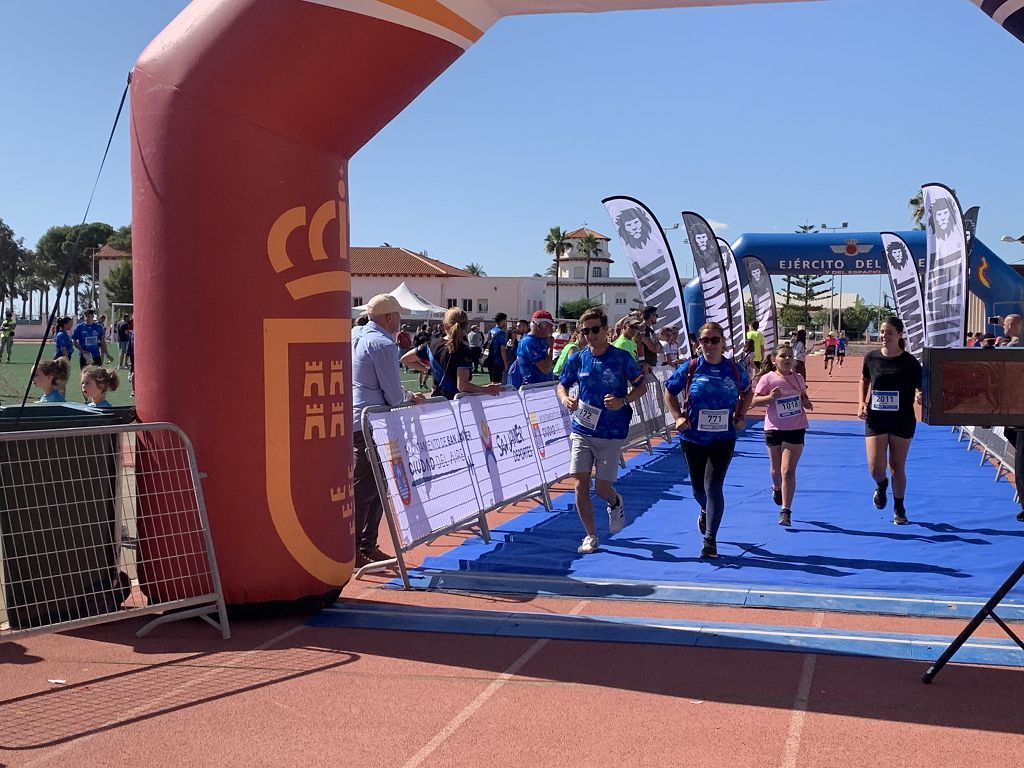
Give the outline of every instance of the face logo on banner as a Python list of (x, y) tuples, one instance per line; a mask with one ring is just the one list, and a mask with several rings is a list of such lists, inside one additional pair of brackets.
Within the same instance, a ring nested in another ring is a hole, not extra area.
[(764, 275), (762, 271), (759, 267), (755, 267), (751, 270), (750, 275), (754, 282), (760, 284)]
[(478, 424), (480, 440), (485, 454), (485, 462), (488, 472), (497, 474), (497, 459), (493, 447), (493, 438), (486, 419), (480, 419)]
[(907, 257), (902, 245), (897, 241), (890, 243), (886, 250), (886, 255), (892, 265), (898, 270), (902, 268)]
[(699, 248), (702, 252), (706, 252), (708, 247), (709, 237), (706, 233), (701, 232), (695, 235), (695, 241)]
[(949, 201), (944, 198), (939, 198), (934, 201), (928, 223), (929, 227), (938, 239), (945, 240), (955, 233), (957, 228), (955, 224), (955, 217)]
[(622, 211), (616, 219), (615, 224), (622, 241), (630, 247), (636, 249), (641, 249), (645, 247), (650, 237), (652, 230), (652, 226), (645, 212), (638, 208), (629, 208)]

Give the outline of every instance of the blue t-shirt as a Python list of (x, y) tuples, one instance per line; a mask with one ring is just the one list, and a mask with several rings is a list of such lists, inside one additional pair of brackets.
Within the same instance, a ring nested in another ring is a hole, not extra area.
[(536, 362), (549, 358), (549, 346), (548, 339), (535, 336), (527, 333), (520, 341), (517, 348), (517, 358), (522, 379), (522, 383), (527, 384), (553, 381), (552, 372), (544, 373), (537, 367)]
[(55, 358), (65, 357), (70, 358), (73, 353), (73, 344), (71, 338), (67, 332), (60, 330), (55, 337)]
[(78, 342), (81, 347), (95, 356), (99, 356), (100, 352), (100, 343), (104, 336), (105, 330), (103, 325), (98, 322), (89, 323), (79, 322), (75, 327), (72, 333), (72, 339)]
[(507, 344), (507, 335), (505, 331), (496, 326), (489, 331), (491, 338), (488, 359), (499, 364), (502, 362), (501, 349)]
[[(751, 386), (749, 376), (744, 367), (736, 365), (727, 358), (716, 364), (711, 364), (702, 355), (697, 357), (697, 365), (693, 372), (686, 414), (691, 427), (680, 435), (686, 441), (705, 445), (720, 440), (735, 439), (736, 435), (733, 423), (733, 417), (740, 394)], [(678, 367), (666, 383), (665, 389), (683, 400), (684, 396), (680, 394), (685, 386), (690, 364)]]
[(604, 396), (626, 397), (630, 388), (629, 384), (637, 385), (644, 377), (635, 357), (624, 350), (609, 346), (601, 356), (595, 356), (589, 346), (569, 358), (559, 379), (562, 386), (568, 389), (575, 384), (579, 384), (579, 401), (599, 410), (596, 427), (590, 428), (581, 423), (575, 414), (572, 423), (572, 432), (603, 439), (624, 440), (627, 436), (633, 408), (627, 403), (619, 410), (608, 410), (604, 404)]
[(838, 347), (840, 351), (845, 351), (847, 346), (847, 341), (848, 341), (846, 337), (839, 337), (838, 342)]
[(65, 398), (59, 389), (53, 389), (50, 393), (41, 397), (38, 402), (66, 402)]
[(109, 408), (114, 407), (108, 400), (104, 399), (99, 402), (93, 404), (94, 407), (103, 408)]

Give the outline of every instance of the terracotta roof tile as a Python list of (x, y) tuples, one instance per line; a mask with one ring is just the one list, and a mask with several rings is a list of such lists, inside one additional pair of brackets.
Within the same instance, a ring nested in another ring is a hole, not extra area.
[(565, 238), (576, 239), (580, 239), (588, 235), (592, 235), (599, 240), (610, 241), (610, 238), (586, 227), (581, 228), (565, 234)]
[(449, 276), (470, 277), (471, 273), (445, 263), (399, 247), (382, 246), (378, 247), (350, 247), (350, 271), (353, 276)]
[(95, 257), (97, 259), (117, 259), (115, 260), (131, 259), (131, 254), (127, 252), (116, 249), (108, 245), (104, 245), (101, 249), (96, 252)]

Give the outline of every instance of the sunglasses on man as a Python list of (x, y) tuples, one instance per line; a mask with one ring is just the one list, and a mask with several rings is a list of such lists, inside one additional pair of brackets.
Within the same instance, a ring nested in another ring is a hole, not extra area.
[(580, 329), (584, 335), (595, 335), (606, 326), (600, 325), (595, 326), (584, 326)]
[(700, 337), (699, 342), (702, 344), (710, 344), (712, 345), (720, 343), (722, 340), (722, 336), (707, 336), (705, 337)]

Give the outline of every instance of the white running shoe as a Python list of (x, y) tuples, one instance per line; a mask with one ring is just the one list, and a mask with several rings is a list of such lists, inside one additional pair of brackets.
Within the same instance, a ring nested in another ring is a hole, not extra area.
[(596, 552), (599, 546), (599, 537), (587, 535), (583, 540), (581, 544), (578, 548), (577, 552), (581, 554), (590, 554)]
[(609, 530), (613, 534), (618, 533), (623, 529), (625, 521), (624, 510), (624, 502), (620, 493), (616, 492), (616, 503), (608, 505)]

